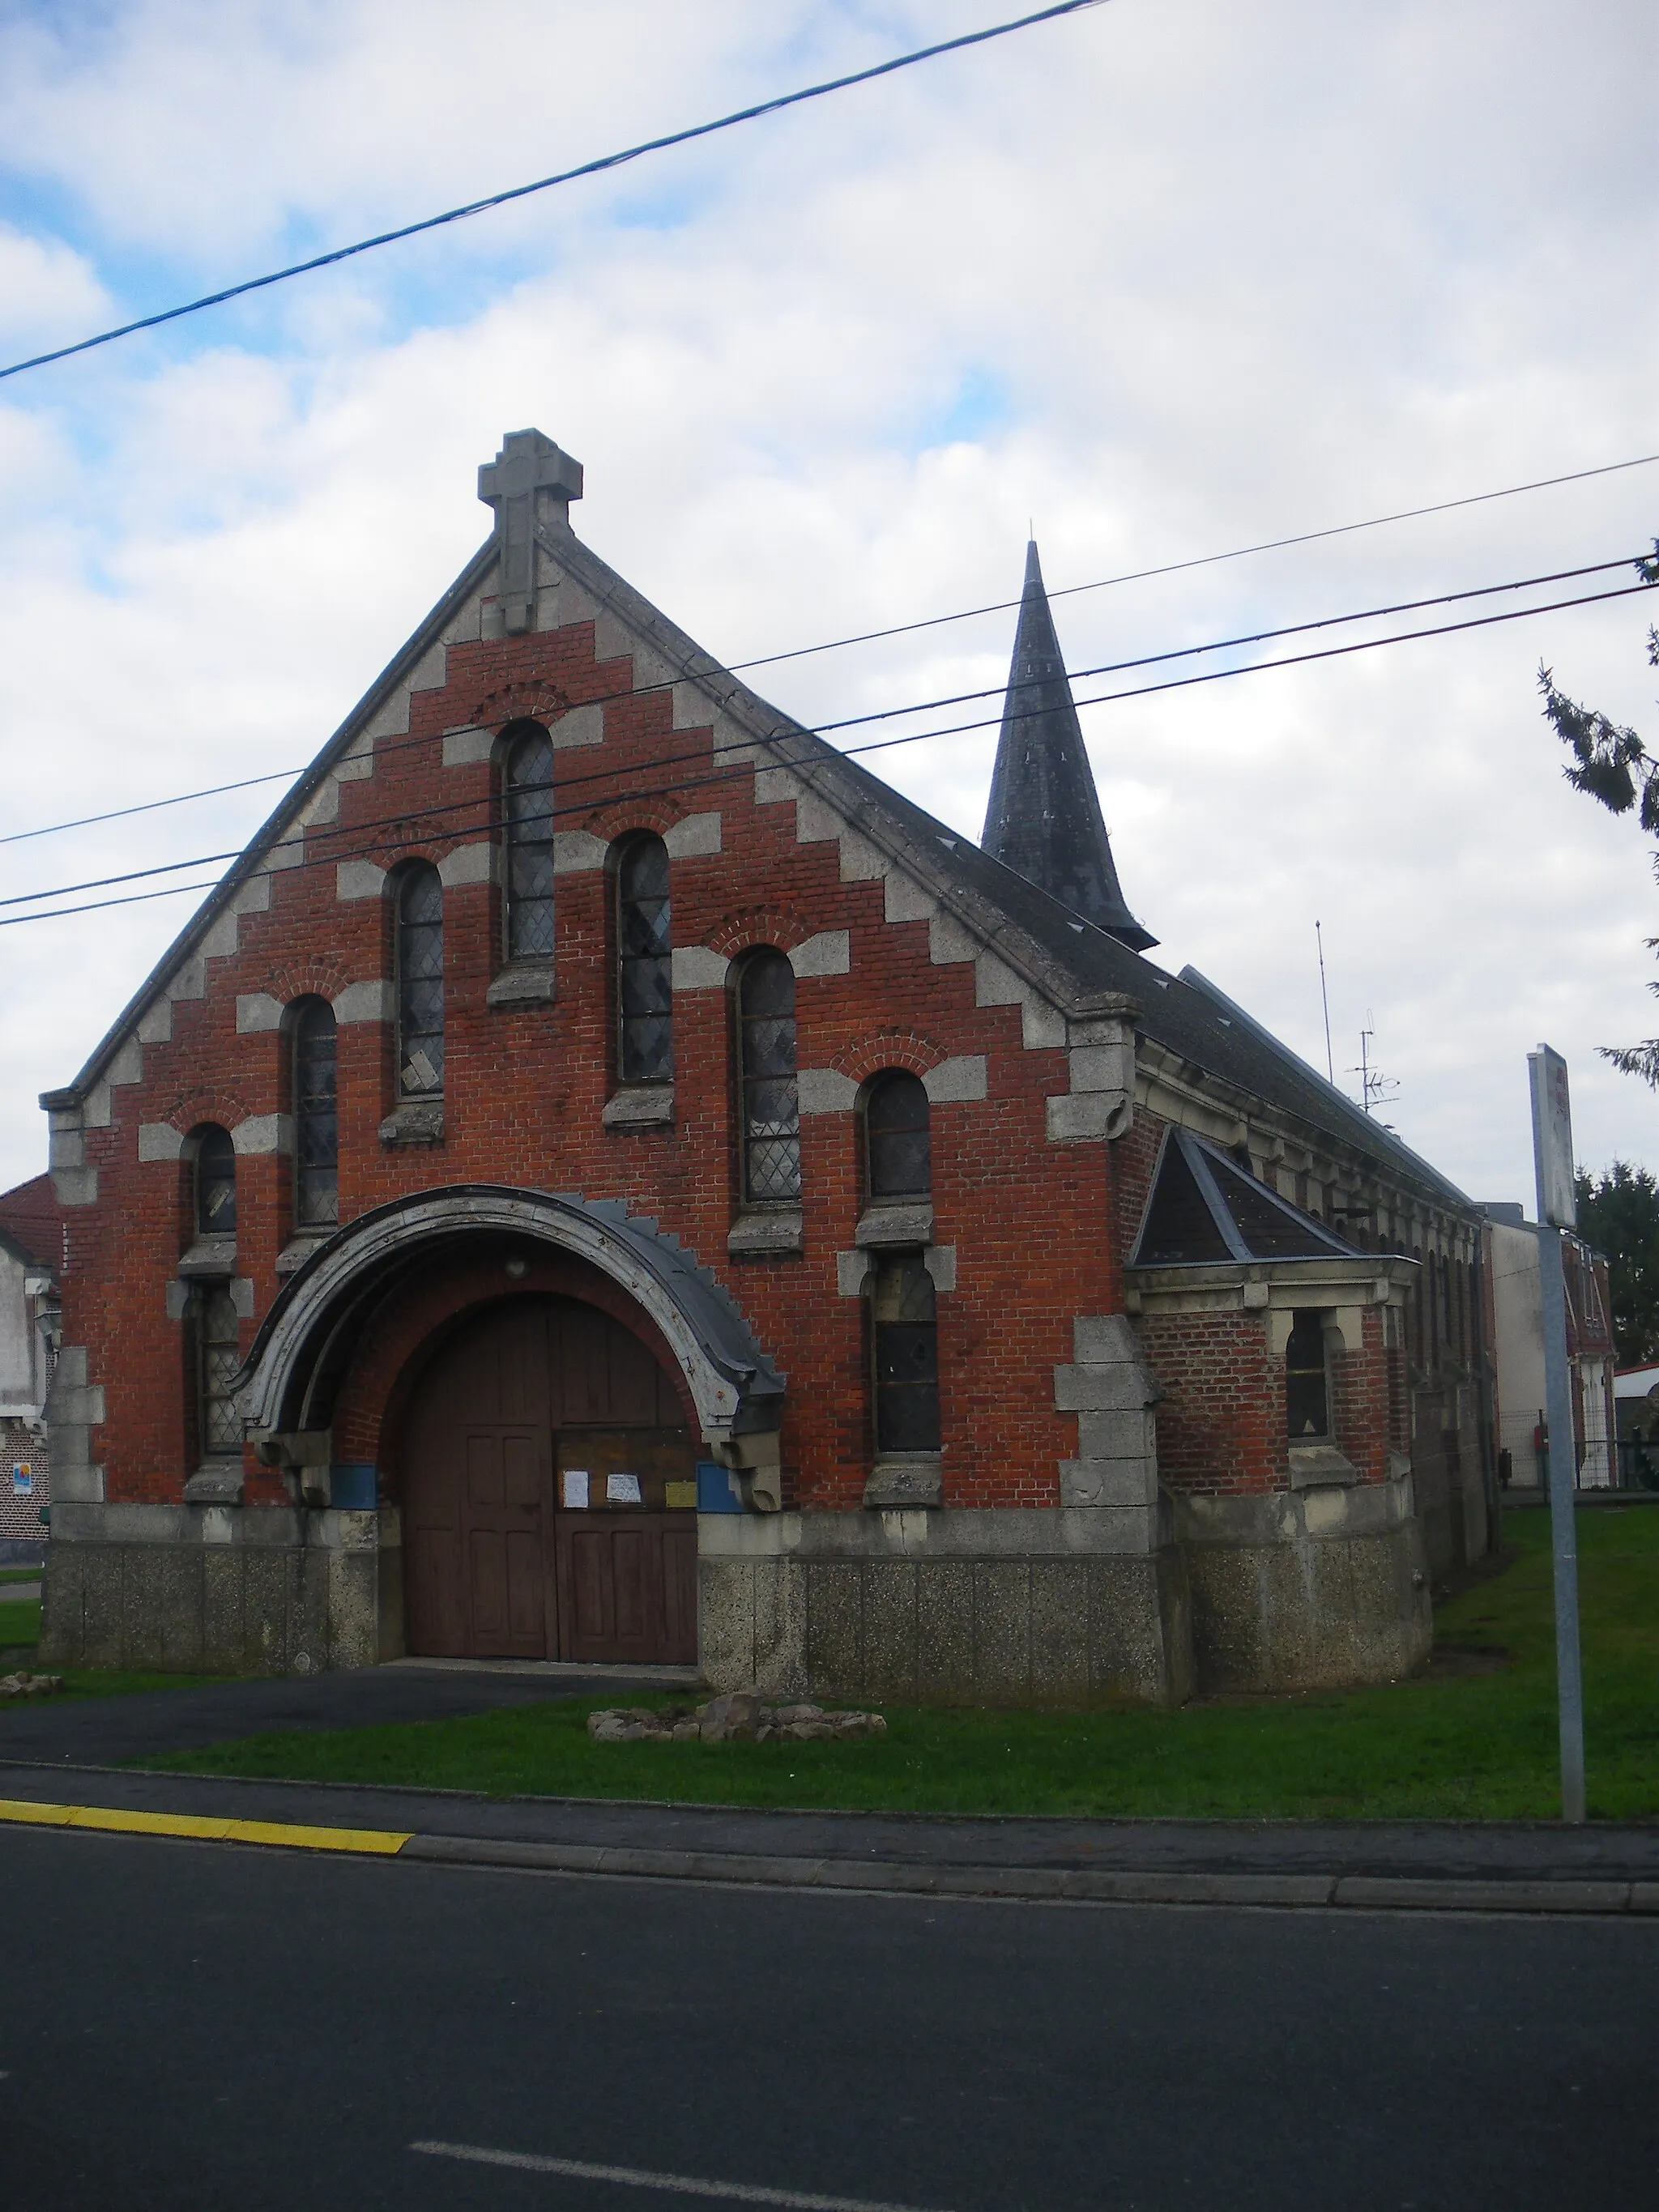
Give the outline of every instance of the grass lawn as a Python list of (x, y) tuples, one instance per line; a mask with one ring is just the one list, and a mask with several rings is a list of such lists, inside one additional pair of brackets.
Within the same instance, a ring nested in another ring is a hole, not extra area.
[(45, 1568), (39, 1566), (20, 1566), (0, 1569), (0, 1586), (15, 1583), (39, 1583), (43, 1577)]
[[(594, 1744), (584, 1732), (590, 1702), (556, 1703), (459, 1719), (330, 1733), (270, 1734), (149, 1764), (190, 1771), (479, 1790), (485, 1792), (862, 1809), (1139, 1816), (1555, 1818), (1558, 1809), (1548, 1516), (1540, 1510), (1516, 1510), (1504, 1517), (1508, 1565), (1442, 1608), (1436, 1625), (1440, 1662), (1429, 1676), (1377, 1689), (1275, 1700), (1213, 1702), (1167, 1713), (1127, 1708), (1048, 1712), (884, 1707), (890, 1734), (874, 1741), (783, 1745)], [(1590, 1813), (1606, 1819), (1659, 1816), (1659, 1511), (1631, 1507), (1578, 1515)]]
[(41, 1606), (40, 1600), (5, 1601), (0, 1594), (0, 1653), (10, 1647), (28, 1647), (31, 1653), (40, 1640)]

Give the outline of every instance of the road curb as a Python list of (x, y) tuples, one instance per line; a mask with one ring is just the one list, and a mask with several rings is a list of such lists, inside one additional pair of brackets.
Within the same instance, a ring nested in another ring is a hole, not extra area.
[(1609, 1917), (1659, 1915), (1659, 1883), (1565, 1878), (1558, 1880), (1191, 1873), (932, 1865), (897, 1861), (852, 1862), (799, 1856), (501, 1841), (416, 1833), (398, 1855), (400, 1860), (635, 1879), (674, 1880), (832, 1892), (1058, 1902), (1237, 1905), (1302, 1909), (1421, 1910)]
[(0, 1801), (0, 1823), (452, 1866), (837, 1893), (1031, 1902), (1376, 1911), (1425, 1911), (1613, 1917), (1659, 1917), (1659, 1881), (1516, 1876), (1511, 1878), (1079, 1869), (936, 1863), (891, 1858), (854, 1860), (817, 1856), (567, 1844), (248, 1820), (15, 1799)]

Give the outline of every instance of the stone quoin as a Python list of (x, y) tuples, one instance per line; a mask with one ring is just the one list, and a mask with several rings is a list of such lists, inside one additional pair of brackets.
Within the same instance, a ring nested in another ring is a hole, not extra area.
[(422, 1653), (695, 1663), (714, 1689), (901, 1699), (1185, 1698), (1196, 1686), (1273, 1689), (1389, 1679), (1422, 1660), (1430, 1642), (1428, 1579), (1489, 1546), (1478, 1215), (1462, 1194), (1193, 971), (1160, 970), (1121, 890), (1032, 547), (982, 849), (754, 695), (609, 568), (571, 530), (582, 470), (541, 433), (521, 431), (479, 476), (493, 532), (183, 933), (71, 1085), (45, 1097), (67, 1259), (50, 1414), (52, 1486), (44, 1662), (304, 1672)]

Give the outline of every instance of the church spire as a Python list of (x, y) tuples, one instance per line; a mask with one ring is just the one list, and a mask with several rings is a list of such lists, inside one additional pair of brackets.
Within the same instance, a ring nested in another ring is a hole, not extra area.
[(1085, 920), (1139, 952), (1158, 942), (1131, 915), (1121, 892), (1033, 539), (1028, 546), (1024, 590), (982, 841), (985, 852), (1024, 875)]

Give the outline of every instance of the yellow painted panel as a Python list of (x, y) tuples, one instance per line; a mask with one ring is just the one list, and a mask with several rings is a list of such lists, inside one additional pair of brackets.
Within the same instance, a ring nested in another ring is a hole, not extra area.
[(0, 1800), (0, 1821), (75, 1827), (112, 1832), (127, 1832), (307, 1850), (391, 1856), (401, 1850), (414, 1832), (372, 1831), (155, 1813), (120, 1808), (39, 1804), (31, 1802)]

